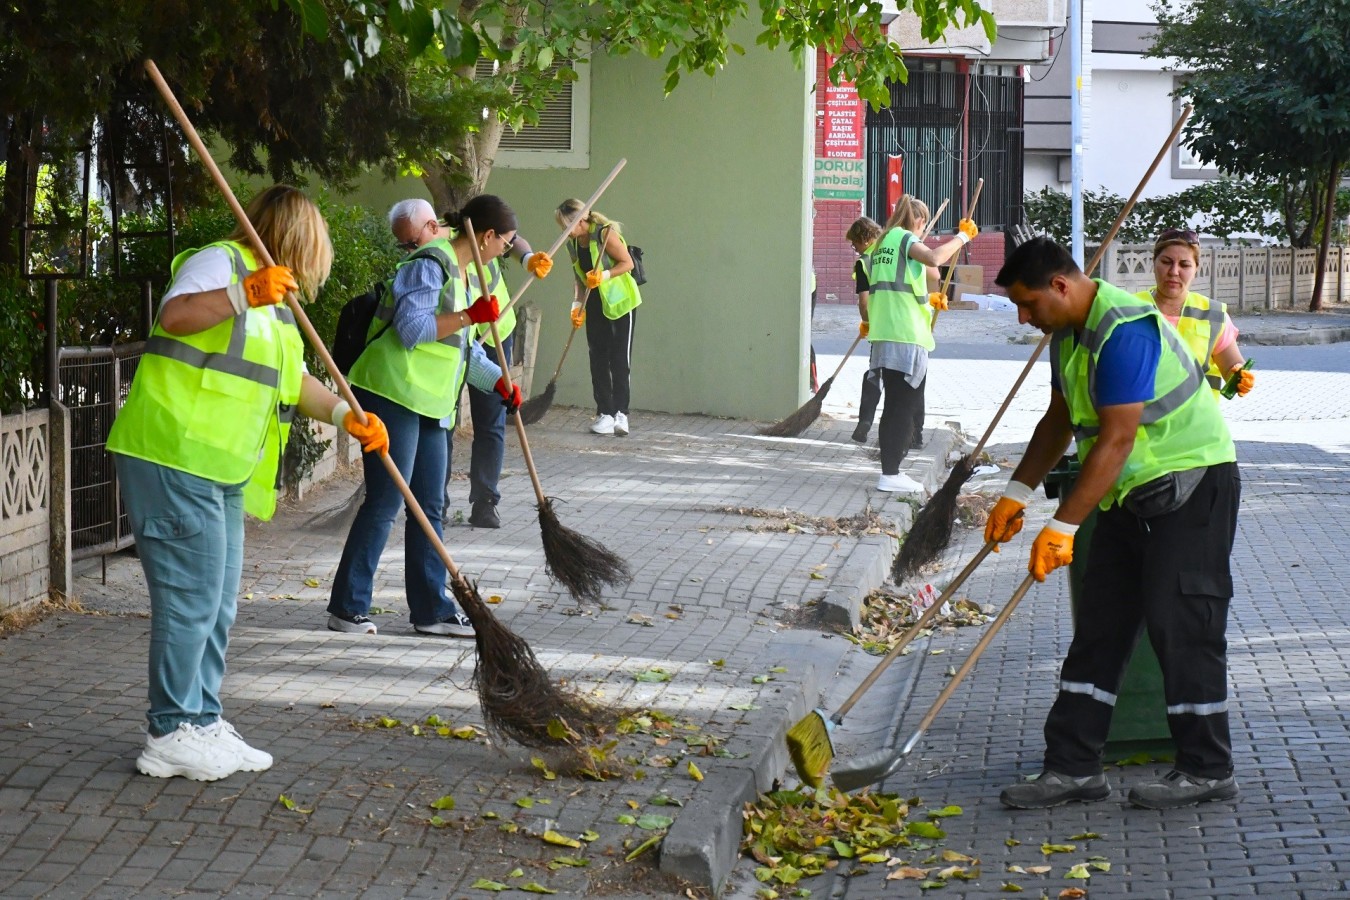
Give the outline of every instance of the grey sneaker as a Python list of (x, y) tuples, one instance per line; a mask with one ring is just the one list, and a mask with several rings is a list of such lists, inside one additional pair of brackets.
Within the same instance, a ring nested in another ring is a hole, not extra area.
[(1003, 806), (1014, 809), (1039, 809), (1055, 807), (1071, 801), (1095, 801), (1105, 799), (1112, 792), (1103, 774), (1081, 777), (1074, 777), (1045, 769), (1036, 780), (1009, 786), (1002, 791), (999, 799)]
[(378, 632), (375, 623), (366, 615), (356, 615), (348, 617), (330, 614), (327, 626), (329, 630), (337, 632), (364, 634), (374, 634)]
[(428, 625), (414, 625), (415, 631), (422, 634), (474, 638), (476, 633), (471, 620), (461, 612), (457, 612), (446, 620)]
[(1191, 806), (1206, 801), (1235, 799), (1239, 794), (1239, 789), (1233, 776), (1217, 779), (1200, 779), (1172, 769), (1160, 780), (1132, 788), (1128, 794), (1128, 801), (1134, 806), (1147, 809), (1173, 809)]

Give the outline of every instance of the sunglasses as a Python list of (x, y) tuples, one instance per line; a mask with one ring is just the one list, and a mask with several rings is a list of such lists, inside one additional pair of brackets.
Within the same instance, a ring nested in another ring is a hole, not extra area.
[(1199, 245), (1199, 236), (1195, 231), (1187, 229), (1174, 229), (1167, 230), (1160, 234), (1155, 244), (1160, 244), (1173, 241), (1181, 241), (1193, 245)]

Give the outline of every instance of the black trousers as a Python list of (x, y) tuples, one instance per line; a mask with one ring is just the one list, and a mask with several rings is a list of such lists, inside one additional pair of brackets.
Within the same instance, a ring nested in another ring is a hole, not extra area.
[(880, 369), (881, 377), (886, 399), (882, 409), (878, 436), (883, 474), (897, 474), (901, 463), (907, 454), (917, 434), (921, 434), (925, 411), (924, 390), (926, 386), (926, 377), (916, 389), (907, 383), (905, 373), (890, 369)]
[(859, 423), (865, 430), (870, 428), (874, 422), (876, 409), (880, 403), (882, 395), (882, 378), (880, 369), (869, 369), (864, 375), (862, 381), (858, 415)]
[(1098, 513), (1073, 640), (1061, 671), (1060, 691), (1045, 724), (1045, 768), (1078, 777), (1102, 772), (1102, 753), (1122, 675), (1142, 631), (1146, 630), (1162, 669), (1170, 732), (1177, 746), (1176, 770), (1202, 779), (1223, 778), (1232, 774), (1227, 693), (1226, 622), (1232, 591), (1230, 561), (1240, 500), (1240, 479), (1236, 462), (1211, 466), (1185, 505), (1175, 512), (1145, 520), (1119, 507)]
[(632, 310), (618, 319), (612, 320), (605, 316), (599, 290), (591, 290), (587, 297), (585, 326), (590, 358), (590, 366), (594, 398), (598, 415), (612, 415), (629, 412), (631, 352), (636, 310)]

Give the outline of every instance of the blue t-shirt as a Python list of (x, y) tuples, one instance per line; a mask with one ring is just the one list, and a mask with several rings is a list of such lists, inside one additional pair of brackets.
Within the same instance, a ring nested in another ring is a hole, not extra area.
[[(1096, 385), (1096, 402), (1099, 407), (1145, 402), (1153, 399), (1156, 371), (1161, 355), (1161, 340), (1155, 318), (1150, 316), (1121, 324), (1114, 329), (1098, 357)], [(1063, 394), (1058, 372), (1052, 372), (1052, 387)]]

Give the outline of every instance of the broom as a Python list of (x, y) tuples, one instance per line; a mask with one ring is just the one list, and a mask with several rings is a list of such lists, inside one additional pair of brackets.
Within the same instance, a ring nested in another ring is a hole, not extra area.
[(827, 719), (823, 709), (814, 709), (787, 731), (786, 739), (789, 755), (800, 779), (814, 788), (821, 785), (835, 755), (831, 735), (834, 728), (842, 724), (844, 717), (911, 642), (937, 615), (947, 601), (994, 548), (994, 542), (987, 542), (971, 561), (944, 590), (941, 595), (905, 633), (851, 695), (842, 703), (836, 713)]
[[(988, 627), (980, 640), (925, 714), (916, 730), (899, 750), (885, 749), (859, 758), (849, 765), (832, 774), (832, 782), (840, 791), (847, 792), (878, 782), (898, 769), (980, 657), (994, 637), (1003, 626), (1034, 583), (1036, 576), (1028, 574), (996, 618)], [(986, 551), (992, 544), (986, 544)]]
[(556, 384), (571, 345), (579, 326), (574, 326), (568, 336), (559, 362), (550, 380), (541, 394), (530, 398), (523, 403), (519, 411), (520, 420), (526, 424), (535, 424), (542, 419), (551, 407), (556, 391)]
[[(823, 402), (835, 380), (864, 336), (860, 332), (834, 372), (819, 388), (809, 400), (788, 416), (776, 423), (759, 430), (760, 435), (775, 437), (796, 437), (818, 418), (822, 410)], [(938, 218), (934, 216), (929, 222), (920, 238), (926, 237), (927, 229)], [(946, 201), (939, 208), (938, 215), (945, 209)]]
[[(975, 188), (967, 204), (963, 219), (971, 219), (984, 184), (984, 180), (981, 176), (977, 181)], [(956, 258), (954, 257), (949, 261), (947, 273), (940, 287), (940, 293), (946, 296), (950, 288), (956, 268)], [(941, 309), (934, 309), (932, 319), (930, 323), (930, 328), (935, 328)]]
[[(380, 456), (388, 474), (405, 499), (407, 508), (438, 552), (450, 575), (453, 594), (474, 625), (477, 656), (474, 678), (487, 724), (499, 733), (530, 747), (555, 746), (561, 739), (550, 735), (550, 725), (560, 719), (573, 730), (603, 728), (614, 716), (554, 685), (526, 642), (502, 625), (453, 561), (392, 459), (386, 452)], [(146, 59), (145, 69), (175, 116), (265, 266), (275, 265), (273, 260), (154, 61)], [(288, 292), (285, 300), (297, 323), (358, 420), (368, 421), (356, 398), (296, 297)], [(570, 730), (553, 728), (563, 735)]]
[[(547, 573), (566, 588), (578, 601), (589, 600), (599, 603), (602, 587), (626, 583), (632, 576), (624, 560), (597, 542), (564, 526), (554, 512), (551, 499), (545, 495), (530, 450), (523, 421), (518, 409), (514, 419), (518, 439), (538, 502), (539, 519)], [(487, 285), (487, 281), (473, 225), (466, 218), (464, 227), (469, 240), (480, 285)], [(496, 322), (492, 321), (489, 325), (507, 388), (512, 389), (510, 370), (498, 333)]]
[[(1039, 342), (975, 448), (955, 465), (943, 485), (918, 512), (892, 567), (892, 578), (898, 584), (915, 573), (923, 566), (935, 560), (950, 543), (956, 512), (956, 499), (962, 488), (972, 475), (980, 453), (1050, 339), (1047, 333)], [(1189, 103), (1184, 108), (1160, 150), (1101, 243), (1085, 270), (1086, 274), (1091, 275), (1153, 174), (1175, 140), (1191, 111)]]

